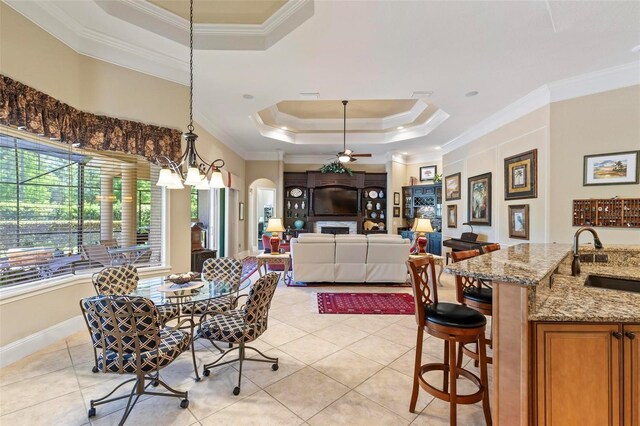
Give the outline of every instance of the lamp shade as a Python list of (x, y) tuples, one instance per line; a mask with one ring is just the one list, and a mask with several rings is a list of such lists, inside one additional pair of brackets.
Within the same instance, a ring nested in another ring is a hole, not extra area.
[(278, 218), (270, 218), (266, 229), (265, 232), (285, 232), (285, 230), (282, 223), (282, 220)]
[(210, 190), (209, 181), (205, 175), (201, 174), (200, 176), (201, 180), (195, 185), (195, 188), (198, 190)]
[(210, 188), (223, 188), (226, 186), (225, 185), (222, 178), (222, 174), (220, 170), (213, 170), (211, 175), (210, 184), (209, 183)]
[(422, 218), (417, 218), (414, 222), (412, 229), (412, 231), (419, 233), (427, 233), (432, 232), (434, 231), (431, 224), (430, 219)]
[(181, 180), (180, 176), (176, 172), (172, 172), (171, 175), (171, 183), (166, 187), (169, 189), (183, 189), (184, 187)]
[(169, 186), (172, 182), (172, 175), (171, 177), (172, 172), (169, 168), (164, 168), (160, 170), (159, 175), (158, 182), (157, 180), (156, 186), (165, 187)]
[(201, 175), (197, 167), (189, 167), (188, 170), (186, 178), (184, 182), (185, 185), (196, 185), (200, 182), (201, 178)]

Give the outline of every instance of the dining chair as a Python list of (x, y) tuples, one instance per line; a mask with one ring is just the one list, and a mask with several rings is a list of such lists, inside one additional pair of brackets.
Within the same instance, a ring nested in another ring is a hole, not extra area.
[(217, 281), (230, 285), (229, 294), (221, 297), (197, 302), (189, 304), (185, 304), (182, 309), (183, 313), (188, 314), (201, 315), (206, 312), (214, 310), (217, 311), (225, 311), (233, 309), (237, 306), (239, 288), (241, 283), (242, 263), (241, 261), (231, 257), (224, 257), (220, 258), (212, 258), (208, 259), (203, 263), (202, 278), (208, 282)]
[[(100, 296), (81, 299), (80, 307), (91, 336), (98, 339), (100, 352), (97, 358), (97, 367), (102, 373), (133, 374), (137, 377), (122, 382), (105, 396), (91, 401), (87, 416), (92, 419), (96, 414), (96, 406), (127, 398), (127, 403), (119, 425), (123, 425), (132, 411), (139, 398), (143, 395), (164, 396), (181, 398), (180, 407), (185, 409), (189, 406), (188, 392), (177, 391), (160, 379), (160, 370), (170, 364), (183, 352), (188, 349), (192, 339), (188, 333), (175, 329), (163, 329), (160, 317), (156, 308), (151, 300), (141, 297), (115, 296)], [(110, 398), (119, 388), (130, 382), (135, 382), (129, 394)], [(148, 391), (149, 386), (156, 387), (161, 384), (167, 392)]]
[(86, 244), (81, 246), (83, 252), (86, 258), (90, 263), (93, 266), (103, 267), (120, 265), (126, 263), (125, 259), (118, 256), (114, 257), (109, 254), (108, 247), (104, 245), (100, 244)]
[[(279, 273), (271, 272), (257, 280), (251, 288), (245, 304), (241, 307), (232, 311), (222, 312), (214, 311), (204, 313), (200, 319), (199, 324), (198, 334), (211, 341), (224, 342), (237, 345), (226, 351), (212, 362), (204, 365), (203, 375), (208, 377), (212, 368), (232, 363), (239, 362), (239, 370), (237, 386), (233, 390), (233, 395), (239, 395), (241, 388), (243, 362), (267, 362), (272, 363), (272, 371), (278, 370), (278, 358), (268, 357), (256, 348), (246, 345), (261, 336), (267, 329), (269, 308), (280, 277)], [(238, 351), (238, 357), (229, 361), (220, 362), (225, 356), (236, 350)], [(252, 350), (258, 353), (262, 358), (247, 358), (246, 350)]]

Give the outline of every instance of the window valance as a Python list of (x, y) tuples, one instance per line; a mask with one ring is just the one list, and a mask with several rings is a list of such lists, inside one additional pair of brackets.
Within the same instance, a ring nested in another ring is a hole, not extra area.
[(142, 156), (153, 162), (157, 157), (164, 156), (176, 161), (181, 155), (181, 134), (179, 130), (162, 127), (80, 111), (47, 95), (8, 77), (0, 75), (0, 124), (17, 127), (29, 132), (71, 144), (78, 144), (82, 148), (120, 152)]

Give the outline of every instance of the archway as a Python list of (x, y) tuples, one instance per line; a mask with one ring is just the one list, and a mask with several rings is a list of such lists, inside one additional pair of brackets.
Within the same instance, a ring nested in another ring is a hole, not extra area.
[(248, 210), (248, 247), (254, 252), (262, 249), (261, 243), (262, 231), (266, 226), (269, 217), (275, 217), (277, 209), (277, 186), (271, 179), (261, 178), (252, 182), (249, 186), (248, 203), (249, 203)]

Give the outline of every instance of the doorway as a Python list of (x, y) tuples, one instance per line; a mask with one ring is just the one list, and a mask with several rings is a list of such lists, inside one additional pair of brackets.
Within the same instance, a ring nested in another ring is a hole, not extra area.
[(251, 184), (249, 188), (249, 234), (252, 250), (262, 250), (262, 236), (267, 226), (269, 218), (276, 216), (276, 204), (277, 200), (276, 187), (275, 183), (268, 179), (258, 179)]

